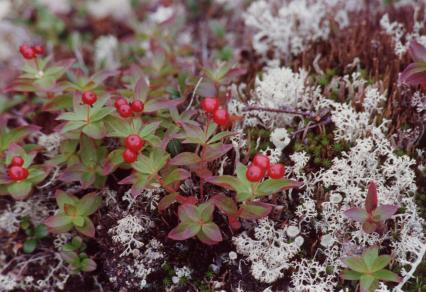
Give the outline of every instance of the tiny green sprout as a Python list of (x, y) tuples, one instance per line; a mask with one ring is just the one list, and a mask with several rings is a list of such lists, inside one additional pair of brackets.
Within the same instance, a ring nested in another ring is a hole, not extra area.
[(169, 232), (168, 237), (175, 240), (185, 240), (195, 236), (204, 243), (210, 245), (216, 244), (222, 240), (221, 232), (219, 228), (213, 221), (214, 204), (207, 202), (197, 206), (190, 204), (183, 204), (178, 207), (178, 216), (181, 221), (178, 226)]
[(72, 238), (71, 242), (64, 244), (61, 253), (61, 257), (68, 263), (70, 267), (71, 273), (88, 272), (94, 271), (97, 266), (95, 262), (90, 258), (89, 258), (87, 254), (83, 252), (86, 248), (86, 244), (83, 241), (78, 235)]
[(95, 237), (95, 228), (89, 216), (95, 212), (99, 208), (102, 203), (102, 199), (94, 193), (87, 194), (80, 199), (75, 196), (66, 193), (60, 190), (56, 191), (56, 200), (60, 209), (57, 214), (49, 217), (44, 222), (52, 233), (62, 233), (70, 231), (74, 226), (77, 231), (89, 237)]
[(41, 239), (45, 238), (48, 234), (48, 230), (47, 226), (43, 224), (39, 224), (35, 226), (32, 225), (28, 217), (25, 217), (21, 220), (20, 225), (21, 227), (24, 231), (27, 236), (27, 237), (24, 242), (23, 247), (23, 251), (26, 253), (31, 253), (36, 249), (38, 244)]
[(358, 222), (362, 223), (362, 227), (365, 233), (370, 233), (376, 232), (383, 233), (386, 228), (385, 221), (393, 216), (397, 211), (400, 207), (393, 205), (382, 205), (378, 206), (377, 186), (374, 182), (370, 182), (368, 188), (368, 193), (365, 202), (365, 208), (357, 208), (357, 207), (349, 209), (344, 212), (345, 216), (349, 218)]
[(400, 282), (400, 277), (396, 274), (384, 268), (391, 262), (392, 258), (390, 255), (378, 255), (379, 247), (371, 247), (363, 252), (362, 256), (354, 256), (341, 259), (346, 264), (348, 268), (342, 271), (341, 277), (345, 280), (355, 280), (360, 282), (360, 292), (374, 292), (378, 286), (379, 281), (383, 281)]

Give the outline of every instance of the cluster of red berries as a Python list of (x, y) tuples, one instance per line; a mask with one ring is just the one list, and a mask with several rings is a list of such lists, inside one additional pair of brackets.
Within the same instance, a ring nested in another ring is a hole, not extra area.
[(97, 96), (95, 92), (89, 91), (87, 91), (82, 93), (82, 100), (83, 104), (89, 105), (90, 106), (97, 102)]
[(43, 55), (45, 51), (44, 52), (44, 47), (40, 45), (31, 46), (27, 44), (23, 44), (19, 47), (19, 51), (24, 58), (27, 59), (27, 60), (36, 58), (39, 55)]
[(215, 123), (221, 126), (226, 126), (229, 124), (230, 118), (228, 111), (223, 108), (219, 106), (219, 102), (217, 98), (213, 97), (205, 97), (201, 102), (201, 106), (204, 111), (208, 114), (211, 114)]
[(260, 154), (256, 154), (253, 159), (252, 163), (247, 168), (246, 175), (247, 179), (251, 182), (258, 182), (267, 174), (270, 178), (274, 179), (278, 179), (282, 178), (285, 174), (285, 165), (278, 163), (270, 163), (269, 159), (266, 155)]
[(143, 112), (144, 108), (144, 103), (140, 100), (134, 100), (133, 102), (129, 103), (125, 98), (121, 97), (120, 97), (115, 101), (114, 105), (121, 117), (126, 118), (131, 116), (134, 112), (139, 113)]
[(8, 173), (9, 178), (14, 181), (19, 181), (24, 180), (28, 177), (29, 173), (27, 169), (23, 167), (24, 163), (24, 159), (20, 156), (14, 156), (11, 161), (10, 165), (7, 171)]
[(138, 154), (144, 146), (145, 142), (141, 137), (135, 134), (134, 134), (127, 136), (124, 141), (124, 146), (125, 144), (126, 149), (123, 153), (123, 160), (128, 163), (132, 163), (136, 161), (137, 159)]

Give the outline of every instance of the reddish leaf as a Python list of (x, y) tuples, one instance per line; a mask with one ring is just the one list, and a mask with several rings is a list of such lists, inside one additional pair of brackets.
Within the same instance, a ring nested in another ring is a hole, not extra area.
[(196, 164), (201, 162), (201, 158), (197, 155), (193, 153), (189, 152), (184, 152), (179, 154), (170, 160), (169, 163), (171, 165), (181, 166), (184, 165), (191, 165)]
[(233, 148), (232, 144), (228, 144), (218, 143), (217, 144), (207, 145), (206, 148), (206, 152), (205, 161), (209, 162), (217, 159), (220, 158)]
[(368, 213), (370, 213), (377, 208), (378, 202), (377, 187), (375, 183), (374, 182), (370, 182), (368, 186), (368, 191), (367, 196), (365, 202), (365, 208)]
[(411, 85), (415, 86), (424, 84), (426, 81), (426, 62), (415, 62), (417, 63), (412, 63), (407, 66), (400, 76), (400, 81), (408, 84)]
[(352, 208), (345, 211), (344, 214), (347, 217), (353, 220), (361, 223), (365, 221), (368, 217), (368, 213), (363, 209), (359, 208), (354, 207), (356, 208)]
[(199, 218), (204, 222), (210, 222), (212, 219), (212, 213), (213, 215), (215, 205), (213, 204), (209, 201), (198, 206), (197, 209), (197, 210), (199, 214)]
[(365, 233), (369, 234), (375, 232), (377, 230), (378, 224), (374, 222), (370, 221), (367, 221), (363, 223), (362, 228)]
[(188, 171), (184, 169), (180, 168), (175, 168), (177, 169), (173, 169), (164, 179), (164, 183), (165, 185), (169, 185), (175, 182), (181, 181), (191, 176), (191, 173)]
[(161, 199), (159, 203), (158, 204), (158, 208), (160, 212), (165, 210), (166, 209), (175, 202), (176, 202), (176, 200), (178, 193), (173, 193), (168, 195), (167, 195)]
[(102, 202), (102, 198), (99, 196), (94, 192), (87, 194), (81, 198), (77, 205), (77, 208), (79, 215), (88, 216), (92, 214), (101, 206)]
[(88, 218), (86, 216), (83, 227), (75, 226), (76, 230), (85, 235), (89, 237), (95, 237), (95, 228), (92, 221)]
[(415, 62), (426, 62), (426, 48), (415, 40), (412, 40), (410, 44), (410, 46), (409, 51), (411, 56)]
[(174, 240), (185, 240), (194, 236), (199, 232), (201, 228), (200, 225), (192, 223), (180, 223), (179, 225), (169, 232), (168, 237)]
[(399, 207), (395, 205), (380, 205), (377, 209), (373, 211), (373, 218), (376, 220), (377, 217), (379, 221), (384, 221), (390, 218), (398, 211)]
[(241, 209), (240, 207), (241, 212), (240, 217), (246, 219), (259, 219), (267, 216), (272, 210), (272, 206), (268, 204), (260, 202), (252, 202), (250, 203), (241, 205)]
[(222, 241), (222, 237), (221, 232), (218, 226), (214, 223), (208, 223), (202, 225), (201, 229), (208, 239), (214, 242), (218, 242)]
[(181, 221), (185, 223), (190, 222), (198, 222), (200, 217), (196, 206), (189, 204), (184, 204), (178, 207), (178, 216)]
[(63, 214), (58, 214), (56, 215), (48, 217), (43, 223), (48, 227), (50, 233), (61, 233), (68, 232), (73, 226), (72, 222), (69, 216), (67, 216)]
[(238, 209), (236, 203), (231, 198), (226, 196), (222, 194), (218, 194), (211, 198), (211, 201), (223, 212), (228, 215), (233, 215), (237, 213)]

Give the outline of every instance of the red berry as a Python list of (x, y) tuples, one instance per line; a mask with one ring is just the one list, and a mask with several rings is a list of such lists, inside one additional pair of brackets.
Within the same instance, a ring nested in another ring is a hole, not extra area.
[(132, 110), (129, 104), (123, 104), (119, 106), (118, 109), (117, 109), (121, 117), (126, 118), (131, 116), (132, 114)]
[(142, 149), (144, 145), (144, 141), (140, 136), (136, 135), (132, 134), (134, 135), (130, 135), (125, 138), (124, 143), (126, 147), (127, 148), (137, 153), (138, 152)]
[(43, 55), (45, 52), (44, 47), (40, 45), (37, 45), (33, 46), (33, 49), (37, 55)]
[(19, 47), (19, 50), (22, 56), (26, 59), (32, 59), (36, 57), (36, 53), (34, 49), (28, 45), (26, 44), (24, 44)]
[(214, 110), (213, 118), (214, 122), (219, 125), (224, 126), (228, 125), (230, 119), (229, 118), (229, 114), (225, 109), (221, 108), (220, 108), (215, 111)]
[(8, 170), (8, 176), (14, 181), (18, 181), (23, 180), (27, 178), (29, 173), (27, 169), (20, 166), (11, 166)]
[(265, 171), (269, 169), (270, 163), (269, 159), (266, 155), (260, 154), (256, 154), (253, 159), (252, 161), (253, 163), (254, 164), (264, 169)]
[(285, 167), (284, 165), (279, 163), (274, 163), (276, 164), (271, 164), (268, 170), (268, 174), (270, 178), (275, 179), (279, 179), (285, 176)]
[(213, 97), (207, 97), (202, 100), (201, 105), (202, 109), (207, 113), (214, 113), (219, 107), (219, 102), (217, 98)]
[(265, 171), (264, 169), (256, 165), (252, 164), (248, 166), (246, 172), (246, 178), (251, 182), (258, 182), (264, 177)]
[(93, 92), (89, 91), (82, 93), (82, 99), (83, 103), (91, 106), (92, 105), (97, 101), (97, 95)]
[(138, 154), (129, 149), (126, 149), (123, 153), (123, 160), (128, 163), (132, 163), (136, 161), (137, 159)]
[(143, 112), (144, 108), (144, 103), (140, 100), (136, 100), (131, 103), (131, 107), (132, 111), (137, 112)]
[(128, 105), (128, 101), (124, 98), (122, 97), (120, 97), (115, 101), (114, 105), (117, 110), (118, 110), (118, 108), (122, 105)]
[(23, 166), (24, 162), (24, 159), (20, 156), (14, 156), (11, 161), (10, 165), (13, 166)]

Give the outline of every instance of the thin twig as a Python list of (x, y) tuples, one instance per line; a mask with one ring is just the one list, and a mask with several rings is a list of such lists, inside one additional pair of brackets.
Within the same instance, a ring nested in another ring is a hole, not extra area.
[(307, 112), (299, 111), (290, 107), (272, 108), (261, 107), (255, 106), (249, 106), (243, 109), (244, 112), (249, 111), (262, 111), (280, 113), (286, 113), (291, 114), (300, 115), (311, 118), (316, 118), (317, 116), (315, 113), (311, 112)]

